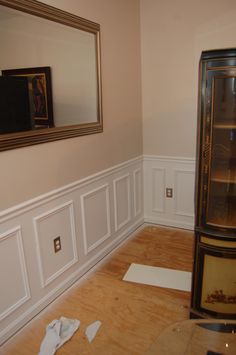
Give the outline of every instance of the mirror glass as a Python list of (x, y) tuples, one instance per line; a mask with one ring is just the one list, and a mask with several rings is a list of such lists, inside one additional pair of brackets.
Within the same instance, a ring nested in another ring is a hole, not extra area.
[[(0, 89), (2, 99), (0, 99), (0, 150), (8, 149), (86, 134), (102, 132), (100, 65), (100, 29), (99, 25), (55, 8), (32, 0), (12, 1), (0, 1), (0, 41), (1, 45), (0, 68), (1, 72)], [(27, 103), (28, 107), (23, 106), (24, 99)], [(12, 113), (12, 106), (16, 112)]]

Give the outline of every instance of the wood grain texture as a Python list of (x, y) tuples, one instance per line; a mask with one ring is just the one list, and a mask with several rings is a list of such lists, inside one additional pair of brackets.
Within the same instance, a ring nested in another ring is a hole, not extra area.
[[(81, 326), (71, 339), (57, 351), (58, 355), (95, 354), (110, 355), (131, 354), (136, 355), (145, 354), (161, 331), (173, 323), (188, 319), (190, 303), (190, 293), (186, 292), (127, 282), (122, 280), (131, 263), (138, 263), (147, 265), (172, 268), (187, 271), (192, 271), (192, 260), (193, 232), (154, 226), (148, 226), (131, 239), (126, 242), (101, 265), (83, 281), (74, 286), (50, 306), (38, 317), (32, 321), (10, 341), (3, 345), (0, 353), (6, 355), (29, 355), (38, 353), (48, 323), (63, 316), (70, 318), (78, 318), (81, 322)], [(102, 324), (93, 342), (89, 343), (85, 335), (85, 330), (87, 326), (97, 320), (101, 320)]]

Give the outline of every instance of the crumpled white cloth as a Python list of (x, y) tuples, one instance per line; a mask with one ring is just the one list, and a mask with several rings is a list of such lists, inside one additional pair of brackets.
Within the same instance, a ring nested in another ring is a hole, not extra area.
[(51, 355), (55, 354), (56, 350), (61, 347), (64, 343), (70, 339), (74, 333), (79, 327), (80, 325), (80, 321), (75, 319), (70, 319), (62, 316), (59, 320), (54, 320), (47, 326), (46, 330), (46, 334), (41, 344), (40, 349), (39, 355)]
[(94, 338), (95, 337), (97, 332), (101, 325), (102, 324), (101, 321), (98, 320), (91, 324), (87, 327), (85, 333), (87, 338), (90, 343), (91, 343)]

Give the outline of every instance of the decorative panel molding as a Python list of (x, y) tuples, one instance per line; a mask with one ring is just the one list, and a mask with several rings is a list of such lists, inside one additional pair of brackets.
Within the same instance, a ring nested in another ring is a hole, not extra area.
[(174, 169), (174, 178), (175, 186), (174, 184), (175, 196), (175, 205), (174, 212), (176, 215), (189, 217), (194, 218), (194, 186), (195, 172), (192, 170)]
[[(38, 263), (41, 282), (41, 286), (44, 287), (48, 285), (78, 261), (75, 234), (75, 230), (73, 206), (73, 202), (71, 201), (65, 203), (34, 218), (35, 235), (36, 241)], [(54, 239), (60, 236), (62, 249), (56, 253), (54, 249)]]
[(90, 252), (96, 248), (111, 236), (110, 217), (109, 189), (109, 184), (104, 185), (92, 190), (85, 194), (81, 195), (81, 202), (82, 222), (83, 230), (84, 250), (85, 256)]
[(142, 171), (139, 167), (139, 169), (134, 170), (133, 175), (133, 187), (134, 205), (134, 217), (140, 216), (143, 210), (143, 200), (142, 195), (143, 197), (143, 192), (142, 187), (143, 189), (142, 178)]
[(152, 198), (152, 211), (162, 213), (166, 212), (165, 211), (165, 191), (164, 187), (166, 183), (166, 169), (153, 167), (152, 170), (152, 182), (151, 186), (152, 190), (151, 192)]
[(1, 287), (0, 310), (0, 322), (19, 308), (27, 301), (30, 299), (30, 291), (27, 272), (24, 253), (22, 239), (21, 230), (21, 226), (16, 227), (16, 228), (9, 230), (4, 233), (0, 235), (0, 279)]
[(114, 195), (114, 207), (115, 227), (115, 231), (118, 231), (124, 226), (131, 220), (131, 207), (130, 202), (131, 204), (130, 193), (130, 174), (126, 174), (118, 178), (114, 179), (113, 183)]
[[(184, 228), (189, 229), (193, 229), (194, 223), (194, 188), (195, 166), (195, 160), (193, 159), (187, 158), (159, 156), (144, 156), (144, 215), (145, 222), (161, 224), (169, 226)], [(166, 196), (166, 188), (171, 188), (173, 191), (173, 197), (171, 198)]]

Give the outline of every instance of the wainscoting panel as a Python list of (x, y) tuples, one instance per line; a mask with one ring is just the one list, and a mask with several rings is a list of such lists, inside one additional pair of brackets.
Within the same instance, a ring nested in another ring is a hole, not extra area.
[(26, 302), (26, 301), (30, 299), (30, 293), (24, 253), (22, 241), (21, 230), (20, 226), (6, 232), (0, 236), (0, 276), (1, 290), (0, 317), (0, 321), (4, 319)]
[[(7, 210), (0, 212), (0, 276), (1, 286), (0, 309), (0, 344), (5, 341), (88, 271), (114, 249), (118, 244), (124, 240), (143, 224), (143, 204), (142, 200), (143, 184), (143, 174), (142, 157), (138, 157), (95, 174), (23, 203)], [(54, 240), (60, 237), (61, 249), (55, 253)]]
[[(194, 190), (195, 168), (195, 160), (188, 158), (160, 157), (158, 156), (144, 156), (144, 216), (145, 222), (161, 224), (169, 226), (184, 228), (189, 229), (193, 229), (194, 223)], [(172, 189), (173, 197), (167, 197), (166, 192), (167, 188)]]
[(193, 172), (192, 170), (174, 169), (174, 189), (176, 196), (177, 197), (173, 200), (175, 201), (174, 212), (176, 215), (187, 217), (194, 218), (194, 207), (193, 203), (194, 199), (194, 179)]
[(130, 176), (131, 175), (127, 174), (118, 178), (114, 179), (113, 183), (114, 189), (114, 203), (115, 223), (115, 231), (117, 232), (131, 220), (131, 207), (130, 202), (131, 204), (130, 193)]
[(139, 169), (134, 170), (133, 175), (133, 186), (134, 192), (133, 190), (134, 202), (134, 217), (137, 217), (141, 215), (143, 210), (143, 188), (142, 171), (139, 167)]
[(108, 238), (111, 236), (110, 217), (109, 187), (110, 185), (106, 184), (85, 194), (81, 195), (82, 221), (83, 230), (84, 250), (85, 256), (90, 252), (96, 248)]
[(165, 198), (163, 186), (165, 186), (166, 176), (165, 177), (166, 172), (166, 168), (157, 168), (153, 167), (152, 170), (151, 184), (152, 194), (152, 202), (151, 200), (152, 206), (152, 211), (154, 212), (161, 213), (165, 213)]
[[(37, 256), (41, 282), (41, 286), (45, 287), (74, 264), (78, 261), (77, 250), (76, 246), (73, 202), (70, 201), (53, 209), (41, 215), (34, 218), (34, 222), (36, 243)], [(54, 239), (60, 238), (58, 242), (61, 246), (61, 250), (55, 251)]]

